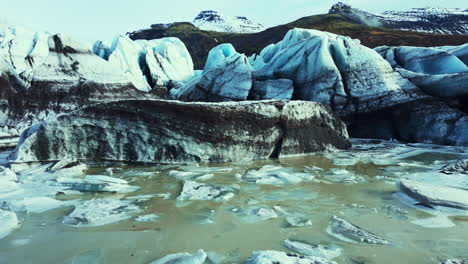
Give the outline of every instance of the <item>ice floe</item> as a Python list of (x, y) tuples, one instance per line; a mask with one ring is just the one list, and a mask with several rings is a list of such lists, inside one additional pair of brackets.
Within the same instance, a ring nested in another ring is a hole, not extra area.
[(401, 180), (399, 184), (400, 189), (406, 194), (417, 200), (422, 203), (431, 206), (443, 206), (468, 210), (468, 191), (461, 189), (442, 186), (438, 186), (426, 183), (414, 181), (406, 180)]
[(202, 264), (204, 263), (207, 257), (207, 256), (206, 252), (200, 249), (194, 253), (179, 253), (168, 255), (152, 262), (149, 264)]
[(307, 256), (311, 256), (318, 257), (330, 260), (340, 256), (342, 253), (342, 249), (337, 246), (329, 245), (331, 246), (321, 245), (314, 245), (302, 242), (291, 240), (286, 240), (282, 243), (285, 247), (297, 253)]
[(202, 200), (223, 201), (227, 201), (233, 198), (240, 190), (240, 185), (226, 185), (210, 184), (200, 183), (192, 181), (184, 181), (182, 191), (176, 199), (180, 201), (193, 200)]
[(269, 264), (273, 263), (290, 264), (312, 264), (310, 263), (319, 264), (336, 264), (336, 262), (323, 258), (311, 256), (305, 256), (294, 254), (277, 251), (268, 250), (270, 251), (257, 251), (252, 253), (247, 262), (247, 264)]
[(2, 239), (7, 236), (14, 230), (19, 227), (20, 224), (16, 215), (14, 212), (4, 210), (0, 209), (0, 239)]
[(315, 176), (309, 173), (299, 172), (296, 169), (280, 167), (282, 166), (265, 165), (265, 166), (257, 170), (253, 170), (249, 171), (242, 176), (242, 180), (249, 183), (278, 185), (285, 184), (296, 184), (302, 182), (309, 182), (314, 180)]
[(334, 216), (327, 229), (327, 232), (331, 235), (341, 240), (349, 242), (356, 242), (374, 244), (389, 245), (390, 243), (389, 241), (376, 235), (365, 230), (339, 217)]
[(131, 203), (131, 201), (106, 198), (98, 198), (86, 201), (75, 206), (75, 208), (72, 213), (64, 217), (63, 223), (68, 225), (79, 226), (99, 226), (125, 220), (132, 217), (132, 214), (137, 213), (141, 211), (139, 207)]

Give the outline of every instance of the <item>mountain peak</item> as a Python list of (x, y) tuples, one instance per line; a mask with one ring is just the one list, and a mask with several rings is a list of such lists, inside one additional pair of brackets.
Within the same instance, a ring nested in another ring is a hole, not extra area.
[(401, 30), (440, 34), (463, 35), (468, 35), (468, 10), (459, 8), (439, 8), (433, 7), (417, 8), (413, 8), (407, 11), (386, 11), (381, 14), (372, 14), (356, 8), (342, 2), (338, 2), (331, 7), (329, 11), (330, 14), (340, 14), (353, 22), (369, 26), (379, 27), (383, 27)]
[(244, 16), (238, 16), (232, 17), (224, 15), (216, 11), (212, 10), (206, 10), (200, 12), (193, 21), (193, 24), (200, 29), (210, 31), (222, 32), (239, 33), (254, 33), (262, 31), (266, 28), (262, 25), (254, 22), (250, 20)]

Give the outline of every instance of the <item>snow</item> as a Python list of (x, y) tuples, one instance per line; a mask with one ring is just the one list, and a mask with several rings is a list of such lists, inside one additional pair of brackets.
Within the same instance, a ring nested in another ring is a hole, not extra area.
[(14, 230), (19, 227), (20, 224), (15, 213), (13, 212), (8, 211), (0, 209), (0, 240), (7, 236)]
[(149, 264), (171, 264), (175, 263), (180, 264), (202, 264), (206, 261), (207, 255), (203, 250), (199, 249), (197, 252), (193, 253), (179, 253), (168, 255), (152, 262)]
[(211, 31), (221, 32), (240, 33), (254, 33), (262, 31), (266, 28), (262, 25), (254, 22), (244, 17), (237, 16), (235, 17), (227, 16), (215, 11), (201, 11), (198, 15), (192, 22), (195, 26), (202, 30)]
[[(404, 11), (387, 11), (380, 14), (379, 15), (385, 23), (400, 25), (400, 30), (408, 30), (429, 33), (466, 35), (468, 31), (468, 26), (465, 20), (459, 18), (462, 17), (466, 17), (468, 13), (467, 9), (457, 8), (429, 7), (423, 8), (414, 8)], [(446, 19), (448, 18), (453, 18), (450, 20)]]

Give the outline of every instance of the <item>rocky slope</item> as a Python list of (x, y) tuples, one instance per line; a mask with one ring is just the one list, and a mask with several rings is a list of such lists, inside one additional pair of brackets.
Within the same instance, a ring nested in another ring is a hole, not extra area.
[(340, 14), (326, 14), (324, 15), (308, 16), (286, 24), (270, 28), (257, 33), (245, 34), (237, 34), (221, 32), (206, 31), (202, 30), (187, 22), (175, 23), (167, 25), (154, 25), (150, 28), (128, 33), (129, 37), (133, 39), (146, 39), (148, 40), (166, 37), (177, 37), (187, 46), (194, 61), (195, 69), (203, 69), (209, 50), (222, 43), (230, 43), (240, 52), (249, 56), (256, 53), (258, 54), (262, 49), (270, 44), (281, 41), (289, 30), (296, 28), (314, 29), (333, 33), (348, 36), (355, 39), (359, 39), (363, 45), (372, 48), (385, 45), (390, 46), (399, 46), (403, 45), (424, 47), (454, 45), (461, 45), (468, 42), (468, 35), (447, 35), (397, 30), (380, 27), (375, 27), (360, 23)]
[(192, 22), (196, 27), (202, 30), (211, 31), (221, 32), (236, 33), (254, 33), (259, 32), (265, 30), (264, 26), (258, 23), (256, 23), (243, 16), (230, 17), (222, 14), (216, 11), (208, 10), (200, 12)]
[(52, 35), (45, 33), (35, 32), (19, 27), (11, 27), (0, 30), (0, 127), (14, 127), (22, 129), (49, 116), (78, 109), (86, 105), (121, 99), (132, 99), (157, 98), (163, 96), (167, 87), (174, 87), (193, 77), (194, 73), (192, 60), (183, 43), (179, 39), (169, 38), (151, 41), (133, 41), (124, 36), (116, 37), (110, 46), (98, 40), (92, 48), (60, 34)]
[(340, 2), (331, 7), (329, 14), (339, 14), (354, 22), (365, 25), (376, 27), (383, 27), (392, 29), (430, 33), (437, 34), (460, 35), (468, 35), (468, 9), (454, 8), (414, 8), (408, 11), (387, 11), (381, 14), (372, 14)]
[[(352, 136), (364, 137), (395, 138), (406, 141), (427, 142), (464, 145), (468, 144), (467, 130), (468, 122), (466, 103), (468, 71), (463, 61), (466, 51), (464, 47), (446, 47), (430, 49), (405, 47), (395, 48), (384, 47), (373, 50), (363, 46), (360, 42), (350, 38), (313, 30), (295, 29), (289, 32), (283, 40), (262, 50), (260, 54), (248, 58), (244, 55), (237, 53), (232, 45), (222, 44), (210, 51), (203, 74), (185, 85), (170, 91), (172, 98), (189, 101), (234, 101), (264, 98), (300, 100), (314, 101), (330, 105), (334, 111), (347, 121)], [(383, 53), (383, 58), (377, 51)]]
[(335, 116), (329, 108), (321, 104), (310, 102), (263, 101), (232, 103), (189, 103), (161, 100), (128, 100), (94, 105), (75, 112), (51, 119), (30, 128), (23, 133), (20, 143), (11, 158), (15, 162), (43, 161), (58, 160), (65, 156), (88, 160), (105, 160), (139, 162), (160, 162), (165, 163), (193, 161), (198, 162), (222, 162), (274, 158), (287, 155), (307, 153), (328, 150), (349, 148), (350, 144), (345, 124)]

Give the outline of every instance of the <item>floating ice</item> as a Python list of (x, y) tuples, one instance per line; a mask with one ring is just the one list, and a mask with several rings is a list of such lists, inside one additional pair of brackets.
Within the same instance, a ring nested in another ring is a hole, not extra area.
[(203, 264), (207, 258), (207, 254), (201, 249), (194, 253), (180, 253), (164, 256), (166, 257), (161, 258), (150, 263), (151, 264)]
[(442, 186), (438, 186), (421, 182), (406, 180), (401, 180), (399, 184), (400, 189), (405, 193), (410, 196), (424, 204), (432, 205), (436, 205), (456, 208), (463, 209), (468, 209), (468, 191), (461, 189)]
[(266, 207), (256, 206), (252, 206), (254, 207), (240, 208), (231, 208), (230, 211), (232, 213), (239, 217), (242, 221), (246, 222), (251, 223), (272, 219), (278, 218), (278, 217), (277, 213), (273, 209)]
[(104, 225), (124, 220), (130, 218), (133, 213), (137, 213), (141, 211), (138, 207), (127, 200), (121, 200), (106, 198), (96, 198), (76, 205), (74, 211), (69, 215), (64, 217), (63, 223), (68, 225), (81, 226), (97, 226)]
[(149, 214), (145, 215), (141, 215), (135, 218), (136, 221), (141, 222), (152, 222), (157, 221), (160, 217), (159, 215), (153, 214)]
[(349, 242), (358, 242), (362, 243), (377, 244), (388, 245), (391, 243), (383, 238), (364, 230), (359, 227), (354, 225), (343, 219), (336, 216), (334, 216), (328, 228), (327, 227), (327, 232), (331, 235), (341, 240)]
[(240, 190), (240, 185), (227, 185), (205, 184), (192, 181), (184, 181), (182, 191), (177, 199), (177, 200), (181, 201), (190, 200), (202, 200), (223, 201), (227, 201), (233, 198)]
[(242, 176), (242, 180), (249, 183), (264, 184), (278, 185), (285, 184), (296, 184), (302, 182), (309, 182), (314, 180), (315, 176), (308, 173), (298, 172), (294, 169), (290, 168), (285, 168), (278, 166), (267, 165), (257, 170), (252, 170), (248, 172)]
[(443, 215), (442, 215), (437, 216), (428, 218), (413, 220), (409, 222), (413, 223), (413, 224), (428, 228), (447, 228), (454, 227), (455, 225), (448, 217)]
[(20, 224), (15, 213), (13, 212), (0, 209), (0, 239), (2, 239), (10, 234), (14, 229), (18, 228)]
[(307, 256), (311, 256), (318, 257), (330, 260), (334, 259), (342, 254), (342, 249), (336, 246), (314, 245), (309, 244), (297, 241), (285, 240), (283, 243), (285, 247), (297, 253)]
[(310, 263), (319, 264), (336, 264), (336, 262), (322, 258), (318, 257), (310, 256), (305, 256), (293, 254), (287, 254), (283, 252), (277, 251), (257, 251), (252, 253), (247, 262), (247, 264), (268, 264), (272, 263), (291, 264), (312, 264)]

